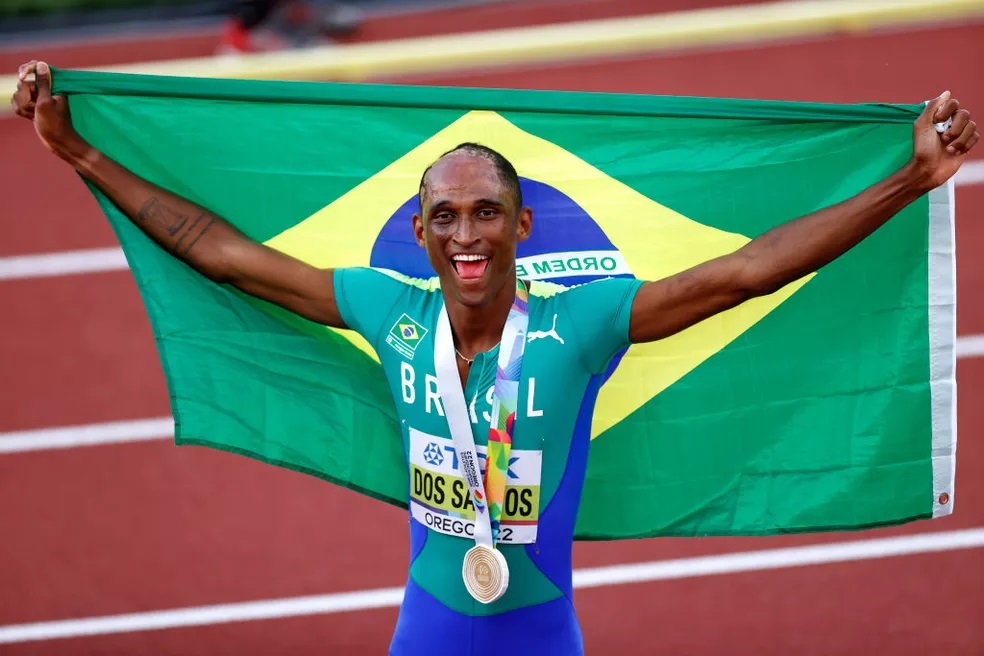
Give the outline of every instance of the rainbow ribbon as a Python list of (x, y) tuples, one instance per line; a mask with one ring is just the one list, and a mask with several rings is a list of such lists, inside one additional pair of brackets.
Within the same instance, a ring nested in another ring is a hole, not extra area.
[(528, 291), (523, 283), (517, 278), (516, 295), (505, 324), (516, 328), (514, 333), (507, 329), (503, 333), (515, 335), (513, 344), (501, 344), (496, 374), (487, 449), (484, 483), (493, 543), (498, 541), (501, 514), (503, 510), (513, 432), (517, 408), (522, 363), (528, 323)]

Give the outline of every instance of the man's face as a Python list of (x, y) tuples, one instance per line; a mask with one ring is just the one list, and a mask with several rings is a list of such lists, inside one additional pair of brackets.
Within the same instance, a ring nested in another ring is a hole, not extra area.
[(517, 243), (529, 237), (533, 217), (529, 208), (519, 208), (505, 183), (500, 178), (492, 162), (485, 157), (465, 152), (454, 152), (435, 163), (427, 176), (421, 198), (421, 213), (413, 216), (413, 225), (417, 242), (427, 250), (428, 257), (446, 293), (464, 305), (481, 306), (491, 301), (506, 283), (512, 285)]

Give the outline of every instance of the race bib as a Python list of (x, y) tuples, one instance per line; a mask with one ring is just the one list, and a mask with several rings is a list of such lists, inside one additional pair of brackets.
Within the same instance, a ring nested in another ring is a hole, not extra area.
[[(413, 519), (438, 532), (463, 538), (474, 539), (475, 510), (469, 494), (469, 489), (458, 468), (459, 464), (453, 441), (449, 438), (431, 435), (409, 428), (410, 494), (410, 510)], [(522, 450), (513, 448), (510, 454), (503, 513), (501, 518), (499, 539), (501, 543), (522, 544), (535, 542), (539, 510), (542, 451)], [(484, 477), (486, 446), (476, 446), (480, 469)]]

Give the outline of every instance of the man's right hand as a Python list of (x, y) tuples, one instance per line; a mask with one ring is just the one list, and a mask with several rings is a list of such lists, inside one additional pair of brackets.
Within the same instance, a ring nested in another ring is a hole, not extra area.
[(42, 143), (52, 152), (67, 160), (83, 156), (88, 146), (72, 126), (67, 97), (51, 95), (51, 70), (45, 62), (31, 61), (19, 67), (18, 74), (19, 80), (16, 90), (11, 99), (11, 104), (16, 114), (22, 117), (33, 121), (35, 129)]
[(48, 149), (71, 164), (77, 171), (105, 194), (136, 226), (170, 253), (213, 281), (232, 285), (247, 293), (280, 306), (310, 320), (333, 327), (345, 327), (335, 299), (333, 270), (317, 268), (250, 239), (225, 220), (204, 208), (140, 177), (103, 154), (83, 139), (72, 126), (67, 97), (51, 95), (51, 70), (44, 62), (32, 61), (20, 66), (18, 87), (10, 102), (18, 115), (33, 121), (38, 136)]

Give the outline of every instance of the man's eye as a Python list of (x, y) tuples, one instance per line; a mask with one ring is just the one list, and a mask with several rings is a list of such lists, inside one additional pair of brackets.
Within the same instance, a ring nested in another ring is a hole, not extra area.
[(497, 214), (496, 210), (490, 209), (484, 209), (479, 211), (479, 216), (483, 218), (494, 218)]

